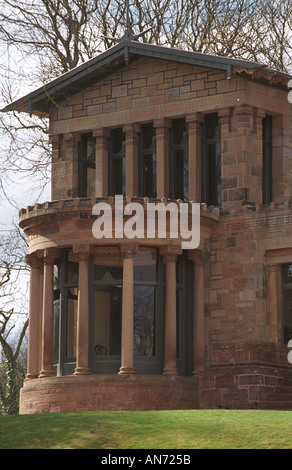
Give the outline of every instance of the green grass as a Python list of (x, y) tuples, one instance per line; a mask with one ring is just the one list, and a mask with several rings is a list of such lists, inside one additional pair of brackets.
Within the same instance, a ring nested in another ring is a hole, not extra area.
[(284, 411), (197, 410), (191, 411), (118, 412), (63, 413), (15, 416), (0, 416), (0, 449), (292, 449), (292, 412)]

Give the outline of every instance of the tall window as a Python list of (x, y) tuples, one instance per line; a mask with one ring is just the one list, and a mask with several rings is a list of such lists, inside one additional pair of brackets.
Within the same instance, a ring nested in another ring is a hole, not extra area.
[(282, 268), (282, 315), (283, 337), (283, 341), (286, 345), (291, 338), (292, 340), (292, 264), (285, 264)]
[(188, 143), (188, 134), (186, 120), (178, 120), (174, 122), (173, 120), (170, 137), (171, 138), (170, 145), (170, 198), (176, 199), (189, 200), (189, 166)]
[(141, 127), (139, 143), (139, 195), (145, 197), (156, 198), (156, 149), (155, 128), (151, 125), (145, 125)]
[(218, 206), (221, 202), (221, 145), (220, 124), (220, 120), (217, 114), (210, 115), (206, 115), (203, 125), (202, 139), (203, 137), (202, 146), (202, 201), (210, 205)]
[(262, 188), (263, 196), (262, 200), (263, 204), (269, 204), (272, 200), (272, 116), (268, 115), (263, 119), (262, 151), (263, 156), (262, 165)]
[(95, 196), (95, 140), (91, 134), (86, 134), (82, 136), (82, 138), (79, 147), (79, 197), (90, 197)]
[(116, 129), (111, 132), (109, 147), (109, 195), (125, 195), (126, 183), (125, 160), (125, 135), (122, 129)]
[[(123, 260), (118, 246), (109, 246), (102, 248), (96, 248), (92, 258), (92, 262), (91, 313), (90, 343), (91, 347), (91, 372), (96, 373), (117, 373), (120, 367), (121, 349), (123, 274)], [(163, 264), (156, 248), (140, 247), (134, 258), (134, 295), (133, 299), (134, 307), (134, 345), (135, 367), (137, 373), (161, 373), (163, 364), (163, 318), (164, 314), (163, 303)]]
[(78, 268), (79, 266), (77, 257), (69, 250), (64, 250), (61, 258), (54, 267), (54, 320), (53, 353), (54, 365), (57, 370), (57, 375), (63, 375), (72, 374), (74, 370), (76, 361), (77, 316), (78, 296)]

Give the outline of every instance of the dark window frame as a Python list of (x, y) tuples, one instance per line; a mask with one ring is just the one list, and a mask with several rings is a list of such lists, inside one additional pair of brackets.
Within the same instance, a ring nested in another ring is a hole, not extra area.
[[(182, 119), (173, 120), (169, 135), (169, 154), (170, 158), (169, 163), (169, 195), (170, 199), (180, 199), (184, 201), (189, 201), (189, 156), (188, 133), (188, 124), (184, 118)], [(176, 127), (182, 124), (184, 124), (185, 128), (182, 139), (178, 142), (175, 142)], [(178, 180), (180, 175), (182, 179), (182, 182)]]
[[(138, 196), (143, 197), (156, 198), (157, 194), (157, 165), (156, 142), (156, 131), (152, 124), (146, 124), (141, 126), (139, 137), (139, 144), (138, 167)], [(152, 140), (151, 145), (147, 147), (144, 143), (147, 137), (146, 133), (150, 128), (152, 131)], [(148, 165), (150, 165), (150, 170), (148, 174)]]
[(262, 126), (263, 130), (262, 135), (262, 204), (271, 204), (273, 195), (272, 186), (272, 169), (273, 147), (273, 140), (272, 136), (273, 124), (273, 119), (271, 115), (266, 115), (262, 122)]
[[(95, 173), (96, 165), (95, 139), (93, 137), (92, 133), (82, 134), (79, 144), (78, 151), (78, 197), (89, 197), (94, 196), (95, 192), (95, 184), (94, 187), (94, 194), (88, 194), (88, 180), (87, 169), (93, 169)], [(93, 143), (94, 147), (90, 155), (88, 155), (88, 142), (91, 140)]]
[[(202, 174), (201, 181), (201, 198), (204, 203), (215, 206), (220, 206), (222, 201), (221, 169), (221, 121), (216, 112), (211, 114), (205, 114), (204, 121), (202, 124), (202, 163), (201, 170)], [(213, 137), (208, 137), (207, 135), (210, 130), (210, 126), (209, 122), (216, 117), (217, 124), (213, 133)], [(211, 147), (215, 148), (215, 155), (212, 156), (210, 151)], [(214, 159), (211, 162), (211, 156)]]
[[(109, 155), (108, 164), (108, 193), (113, 196), (117, 195), (121, 195), (125, 197), (126, 193), (126, 137), (121, 127), (116, 129), (112, 129), (108, 141), (108, 151)], [(116, 138), (117, 134), (123, 134), (123, 138), (120, 151), (116, 152), (113, 145), (117, 142)], [(122, 171), (122, 175), (118, 175), (115, 166), (117, 162), (121, 165), (119, 171)], [(118, 186), (119, 182), (122, 177), (122, 184), (120, 189)]]
[[(281, 336), (282, 343), (287, 345), (289, 340), (292, 339), (292, 326), (289, 330), (289, 327), (284, 323), (286, 323), (285, 312), (285, 294), (287, 291), (291, 291), (291, 299), (292, 297), (292, 276), (290, 281), (286, 279), (285, 278), (285, 269), (286, 271), (288, 266), (291, 266), (291, 276), (292, 274), (292, 263), (287, 263), (282, 265), (281, 274), (281, 303), (282, 307), (281, 312), (281, 320), (282, 318), (281, 324), (282, 328), (281, 329)], [(292, 324), (292, 318), (291, 320), (291, 326)]]

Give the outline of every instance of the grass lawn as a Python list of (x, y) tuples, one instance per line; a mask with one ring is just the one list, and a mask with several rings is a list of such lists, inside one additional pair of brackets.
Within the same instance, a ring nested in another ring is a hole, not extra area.
[(292, 449), (292, 412), (286, 411), (196, 410), (190, 411), (117, 412), (64, 413), (14, 416), (0, 416), (0, 449)]

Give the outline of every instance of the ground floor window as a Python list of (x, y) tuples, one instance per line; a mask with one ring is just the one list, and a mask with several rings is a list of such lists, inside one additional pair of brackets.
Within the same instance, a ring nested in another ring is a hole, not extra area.
[[(109, 246), (107, 247), (96, 247), (89, 261), (89, 364), (91, 373), (102, 374), (118, 374), (121, 364), (122, 332), (123, 259), (119, 246)], [(164, 315), (165, 269), (163, 259), (157, 247), (140, 247), (134, 257), (133, 290), (134, 323), (133, 334), (135, 371), (139, 374), (161, 374), (164, 366)], [(54, 287), (54, 366), (58, 375), (71, 375), (76, 367), (76, 345), (78, 298), (78, 258), (71, 250), (63, 250), (62, 256), (55, 266)], [(192, 282), (193, 265), (183, 254), (177, 260), (177, 367), (181, 375), (190, 375), (192, 371), (192, 339), (193, 295)]]
[(292, 264), (285, 264), (282, 268), (282, 325), (283, 343), (286, 344), (292, 339)]

